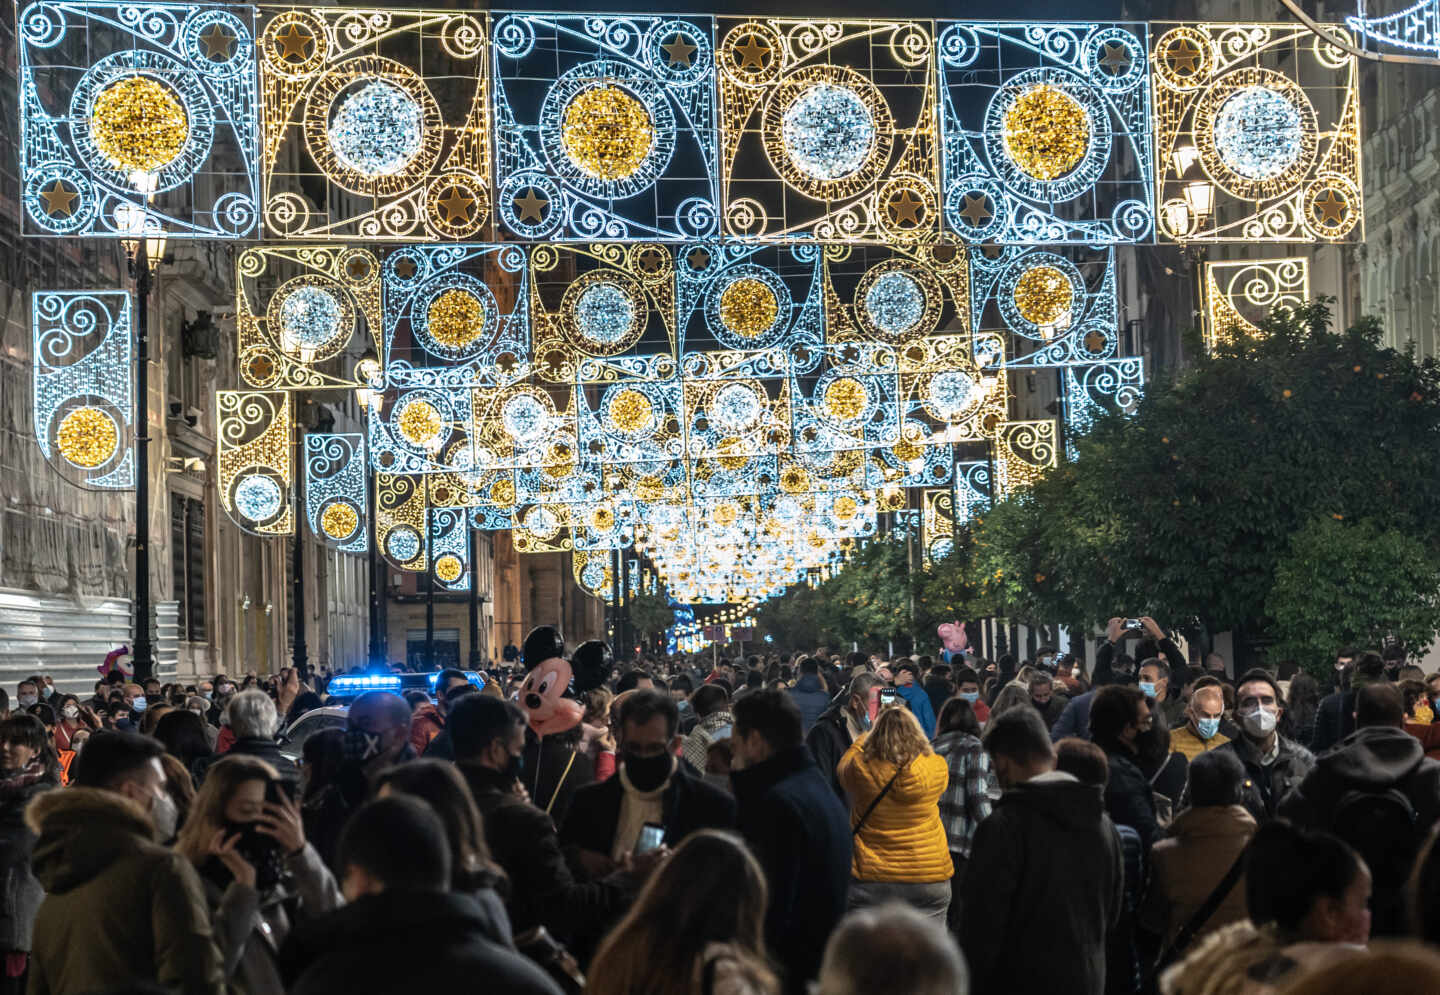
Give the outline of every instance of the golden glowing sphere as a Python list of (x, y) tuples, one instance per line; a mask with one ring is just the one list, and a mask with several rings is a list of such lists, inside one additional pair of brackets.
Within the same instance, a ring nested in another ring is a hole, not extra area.
[(357, 511), (349, 504), (342, 501), (333, 501), (322, 510), (320, 518), (321, 527), (326, 536), (337, 541), (347, 539), (355, 533), (359, 521)]
[(664, 494), (665, 490), (663, 482), (657, 475), (646, 475), (637, 480), (634, 489), (636, 496), (645, 501), (658, 501)]
[(626, 90), (609, 83), (584, 90), (574, 96), (566, 108), (562, 125), (561, 140), (567, 155), (578, 168), (596, 179), (611, 181), (628, 178), (640, 169), (655, 143), (655, 131), (651, 117), (642, 103)]
[(154, 172), (171, 162), (181, 153), (189, 134), (188, 120), (182, 105), (170, 89), (154, 79), (137, 75), (115, 81), (103, 89), (95, 99), (89, 124), (91, 136), (98, 150), (114, 168), (128, 172)]
[(847, 495), (840, 495), (833, 503), (833, 511), (835, 518), (841, 521), (848, 521), (854, 518), (858, 513), (858, 504), (854, 497)]
[(762, 335), (772, 327), (778, 314), (779, 304), (773, 289), (762, 280), (746, 277), (734, 281), (721, 292), (719, 304), (719, 315), (724, 326), (734, 333), (748, 339)]
[(652, 403), (649, 397), (640, 391), (632, 389), (626, 389), (619, 392), (612, 400), (608, 407), (609, 418), (614, 428), (622, 433), (634, 433), (646, 430), (654, 424), (654, 412)]
[(723, 438), (718, 444), (716, 461), (720, 467), (727, 471), (733, 472), (741, 469), (749, 462), (749, 456), (743, 452), (743, 445), (740, 439), (734, 436)]
[(448, 553), (437, 558), (434, 569), (435, 575), (442, 581), (446, 583), (453, 583), (459, 579), (463, 572), (463, 565), (457, 556)]
[(61, 421), (57, 431), (57, 447), (62, 457), (75, 466), (87, 469), (92, 469), (105, 463), (114, 457), (119, 444), (119, 430), (113, 418), (98, 408), (86, 406), (72, 410)]
[(724, 528), (729, 528), (735, 524), (739, 516), (739, 510), (733, 502), (725, 501), (715, 506), (712, 513), (712, 517), (716, 524)]
[(849, 377), (842, 377), (831, 382), (825, 389), (824, 400), (826, 411), (834, 418), (841, 421), (850, 421), (859, 417), (864, 411), (868, 402), (867, 392), (861, 382)]
[(440, 294), (430, 305), (427, 316), (427, 326), (430, 336), (441, 345), (455, 349), (464, 349), (473, 344), (483, 331), (486, 317), (484, 305), (472, 292), (452, 287)]
[(612, 529), (615, 523), (614, 514), (610, 508), (605, 506), (597, 506), (590, 515), (590, 524), (593, 529), (602, 532), (607, 532)]
[(514, 505), (516, 498), (516, 492), (514, 482), (505, 478), (494, 483), (489, 490), (489, 499), (495, 505), (501, 507), (510, 507)]
[(788, 494), (799, 494), (807, 491), (810, 484), (809, 476), (804, 469), (798, 466), (791, 465), (781, 472), (780, 479), (781, 490)]
[(405, 440), (416, 446), (424, 446), (434, 441), (440, 434), (443, 428), (443, 419), (439, 411), (428, 401), (418, 399), (407, 402), (398, 419), (399, 429)]
[(907, 439), (903, 438), (892, 447), (893, 454), (904, 463), (909, 463), (920, 458), (924, 454), (921, 446)]
[(1038, 326), (1056, 326), (1071, 312), (1073, 301), (1073, 289), (1067, 276), (1053, 266), (1035, 266), (1023, 273), (1017, 282), (1014, 291), (1014, 303), (1021, 316), (1026, 320)]
[(1037, 180), (1050, 181), (1067, 174), (1080, 162), (1089, 147), (1091, 132), (1089, 117), (1084, 108), (1070, 95), (1052, 85), (1042, 84), (1027, 89), (1017, 97), (1005, 112), (1003, 138), (1007, 154), (1023, 172)]

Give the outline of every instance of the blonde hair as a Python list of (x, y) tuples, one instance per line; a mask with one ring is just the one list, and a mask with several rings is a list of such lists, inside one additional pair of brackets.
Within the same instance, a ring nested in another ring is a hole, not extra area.
[(280, 779), (277, 770), (268, 763), (255, 757), (230, 754), (209, 767), (202, 785), (196, 795), (174, 846), (175, 851), (198, 866), (208, 858), (210, 842), (217, 830), (222, 828), (227, 820), (224, 813), (231, 795), (239, 785), (251, 781), (271, 781)]
[(605, 725), (609, 723), (610, 711), (614, 698), (613, 693), (605, 688), (597, 688), (586, 693), (584, 697), (585, 703), (584, 721), (593, 725)]
[(932, 754), (933, 750), (919, 722), (906, 706), (882, 708), (862, 749), (866, 757), (902, 767), (917, 757)]

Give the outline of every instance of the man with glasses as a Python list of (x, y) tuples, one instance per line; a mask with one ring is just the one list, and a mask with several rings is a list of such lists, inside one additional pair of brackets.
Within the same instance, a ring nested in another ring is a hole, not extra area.
[(1219, 748), (1235, 753), (1245, 767), (1247, 776), (1242, 793), (1242, 803), (1258, 823), (1274, 817), (1281, 801), (1290, 790), (1301, 782), (1314, 765), (1314, 757), (1307, 748), (1280, 734), (1278, 727), (1284, 707), (1278, 684), (1265, 669), (1253, 669), (1242, 677), (1236, 692), (1236, 717), (1241, 729), (1241, 736)]

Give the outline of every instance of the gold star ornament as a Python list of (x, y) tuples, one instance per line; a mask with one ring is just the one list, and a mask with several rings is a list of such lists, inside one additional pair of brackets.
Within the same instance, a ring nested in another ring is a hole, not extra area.
[(277, 35), (275, 39), (279, 46), (279, 59), (284, 60), (292, 59), (298, 62), (304, 61), (307, 56), (306, 47), (314, 43), (314, 37), (301, 29), (298, 25), (292, 23), (287, 28), (285, 32)]
[(78, 192), (67, 189), (63, 181), (56, 179), (51, 187), (47, 190), (43, 190), (40, 195), (46, 202), (48, 215), (58, 216), (62, 214), (67, 217), (73, 216), (74, 208), (74, 202), (79, 196)]
[(767, 60), (771, 57), (771, 49), (756, 35), (747, 35), (745, 44), (736, 46), (734, 51), (740, 58), (739, 68), (743, 70), (752, 69), (758, 72), (765, 69)]
[(986, 221), (993, 217), (993, 212), (987, 205), (988, 197), (982, 193), (971, 194), (967, 193), (964, 197), (962, 208), (958, 214), (970, 224), (977, 228), (983, 226)]
[(921, 219), (924, 209), (924, 202), (918, 198), (909, 190), (903, 190), (890, 200), (887, 206), (895, 223), (911, 226), (917, 226), (921, 223)]
[(696, 46), (689, 43), (684, 35), (676, 34), (667, 44), (660, 46), (667, 56), (669, 67), (687, 69), (691, 67), (694, 53), (698, 50)]
[(476, 206), (474, 197), (466, 194), (457, 186), (449, 188), (447, 196), (436, 203), (445, 216), (445, 223), (449, 225), (459, 225), (469, 223), (471, 210)]
[(1338, 195), (1334, 189), (1326, 189), (1324, 198), (1316, 198), (1312, 205), (1312, 211), (1316, 214), (1321, 225), (1328, 227), (1339, 227), (1344, 223), (1349, 207), (1348, 200)]
[(217, 22), (211, 25), (209, 31), (199, 37), (206, 47), (206, 57), (212, 61), (223, 62), (229, 58), (236, 39)]
[(544, 198), (540, 197), (536, 189), (532, 187), (526, 189), (524, 196), (515, 198), (513, 203), (515, 208), (519, 213), (521, 221), (541, 222), (549, 202)]

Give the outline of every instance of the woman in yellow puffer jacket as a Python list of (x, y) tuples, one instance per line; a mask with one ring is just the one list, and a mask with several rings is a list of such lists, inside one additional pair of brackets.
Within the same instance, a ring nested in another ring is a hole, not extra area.
[(953, 866), (937, 803), (948, 785), (948, 764), (944, 757), (935, 754), (920, 725), (906, 706), (883, 708), (870, 731), (856, 739), (839, 762), (836, 773), (851, 802), (851, 825), (860, 827), (854, 836), (849, 904), (851, 908), (875, 905), (888, 901), (902, 901), (944, 923), (950, 901)]

